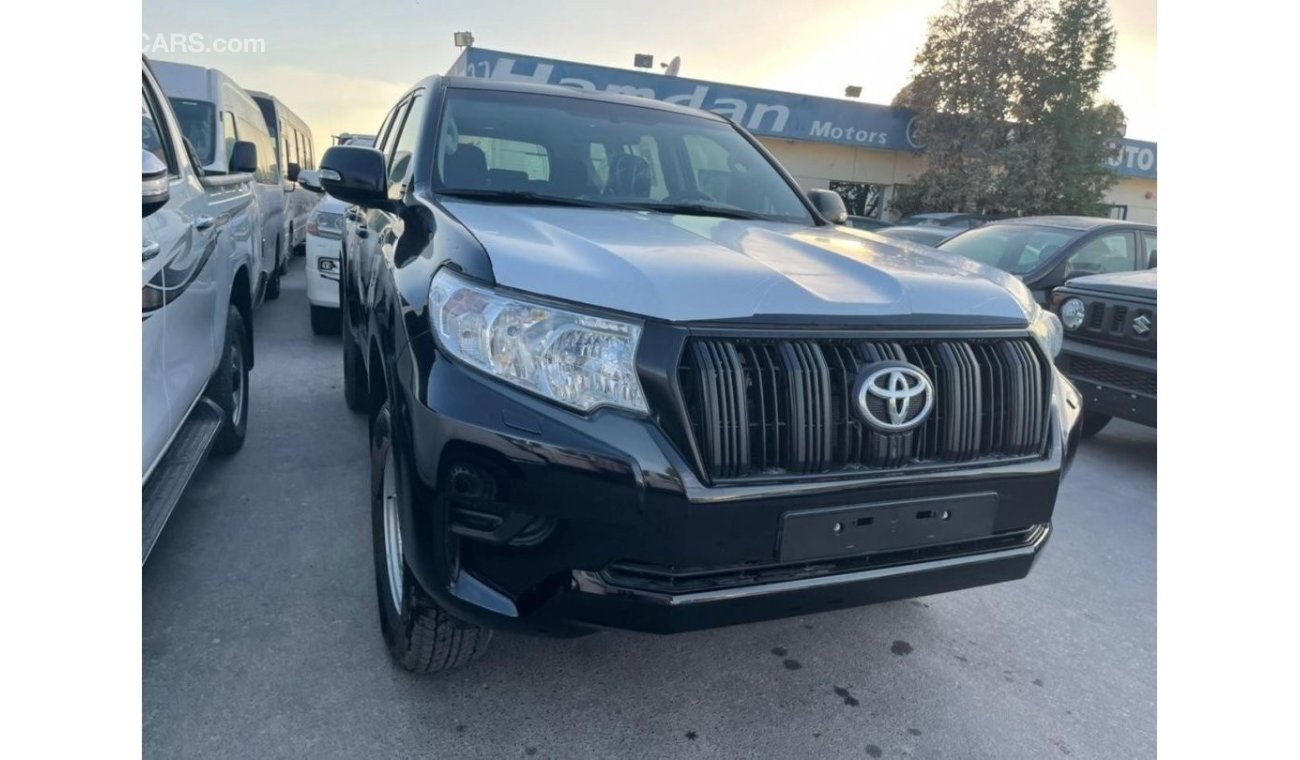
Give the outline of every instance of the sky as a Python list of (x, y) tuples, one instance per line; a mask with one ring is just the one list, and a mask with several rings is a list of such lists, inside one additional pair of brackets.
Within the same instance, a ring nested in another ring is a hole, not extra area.
[[(373, 132), (396, 99), (412, 84), (428, 74), (445, 73), (461, 51), (453, 46), (452, 32), (471, 31), (478, 47), (630, 69), (634, 53), (649, 53), (660, 63), (680, 55), (684, 77), (841, 98), (846, 85), (862, 86), (861, 101), (887, 104), (910, 77), (913, 58), (924, 41), (929, 17), (941, 11), (946, 0), (658, 0), (634, 2), (623, 0), (369, 0), (365, 3), (313, 0), (144, 0), (142, 46), (149, 57), (219, 68), (246, 88), (272, 92), (308, 123), (321, 146), (340, 131)], [(1127, 137), (1157, 141), (1155, 0), (1110, 0), (1117, 33), (1116, 68), (1104, 81), (1103, 94), (1123, 107), (1128, 120)], [(257, 49), (261, 52), (217, 52), (216, 45)]]

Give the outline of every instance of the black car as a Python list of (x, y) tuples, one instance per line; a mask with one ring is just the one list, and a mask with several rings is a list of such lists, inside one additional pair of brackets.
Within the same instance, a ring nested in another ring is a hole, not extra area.
[(956, 229), (968, 229), (982, 225), (987, 221), (987, 217), (976, 214), (953, 212), (928, 212), (910, 215), (899, 220), (897, 224), (901, 226), (915, 226), (942, 227)]
[(977, 228), (959, 233), (937, 246), (942, 250), (968, 257), (1018, 276), (1029, 286), (1038, 302), (1045, 305), (1051, 290), (1076, 277), (1147, 269), (1156, 265), (1156, 225), (1101, 218), (1069, 216), (1041, 216), (994, 221)]
[(886, 228), (893, 226), (893, 223), (876, 218), (854, 215), (848, 215), (845, 220), (844, 224), (853, 228), (874, 231)]
[(1065, 329), (1064, 346), (1056, 364), (1073, 382), (1084, 398), (1082, 437), (1095, 436), (1114, 416), (1152, 427), (1156, 427), (1157, 345), (1157, 272), (1153, 270), (1082, 277), (1072, 280), (1052, 293), (1052, 309), (1060, 318)]
[(937, 246), (958, 232), (951, 227), (937, 226), (913, 226), (897, 225), (885, 229), (877, 230), (878, 234), (888, 237), (931, 246)]
[(716, 114), (643, 98), (479, 78), (431, 77), (407, 92), (386, 118), (374, 148), (332, 146), (320, 161), (320, 179), (330, 195), (360, 208), (344, 234), (341, 270), (344, 393), (350, 407), (370, 415), (371, 516), (381, 630), (396, 662), (424, 673), (474, 660), (497, 627), (572, 636), (607, 626), (666, 633), (836, 609), (1024, 578), (1048, 541), (1056, 496), (1078, 442), (1079, 395), (1052, 364), (1062, 336), (1060, 322), (1007, 273), (842, 228), (844, 201), (830, 190), (801, 192), (790, 175), (743, 129)]

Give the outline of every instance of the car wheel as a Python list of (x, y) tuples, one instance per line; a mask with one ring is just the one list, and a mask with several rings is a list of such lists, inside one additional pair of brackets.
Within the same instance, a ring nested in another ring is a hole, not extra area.
[(222, 424), (214, 445), (214, 451), (219, 454), (230, 454), (239, 450), (243, 444), (247, 428), (249, 397), (247, 355), (247, 347), (245, 343), (245, 327), (241, 313), (232, 307), (228, 312), (225, 342), (218, 367), (208, 386), (205, 394), (222, 409)]
[(337, 335), (340, 330), (340, 317), (338, 309), (313, 305), (310, 308), (311, 329), (315, 335)]
[(405, 563), (400, 518), (402, 508), (421, 486), (410, 477), (403, 452), (394, 443), (390, 410), (386, 402), (371, 418), (371, 484), (373, 551), (381, 631), (393, 659), (406, 670), (421, 674), (438, 672), (468, 664), (484, 656), (492, 636), (492, 631), (456, 618), (440, 607), (424, 590)]
[(1081, 426), (1081, 434), (1082, 438), (1091, 438), (1100, 432), (1111, 420), (1112, 416), (1096, 413), (1091, 413), (1085, 412), (1082, 419)]

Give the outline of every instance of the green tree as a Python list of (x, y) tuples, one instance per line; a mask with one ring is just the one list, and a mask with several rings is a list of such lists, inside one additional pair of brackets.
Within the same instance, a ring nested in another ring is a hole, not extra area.
[(1104, 163), (1110, 152), (1109, 141), (1124, 134), (1125, 124), (1122, 108), (1101, 98), (1100, 89), (1104, 75), (1114, 68), (1115, 29), (1112, 23), (1108, 0), (1061, 0), (1052, 13), (1043, 56), (1044, 65), (1027, 117), (1035, 123), (1033, 160), (1022, 163), (1010, 171), (1009, 189), (1033, 187), (1036, 193), (1018, 201), (1027, 213), (1102, 213), (1104, 194), (1118, 179)]
[(1115, 176), (1104, 165), (1107, 141), (1123, 134), (1123, 115), (1116, 105), (1099, 101), (1100, 80), (1113, 66), (1114, 32), (1106, 0), (1062, 0), (1053, 8), (1047, 0), (951, 0), (940, 15), (931, 19), (927, 40), (915, 60), (914, 78), (896, 95), (895, 104), (917, 113), (916, 134), (925, 154), (927, 166), (898, 206), (900, 210), (991, 211), (1009, 213), (1096, 213)]

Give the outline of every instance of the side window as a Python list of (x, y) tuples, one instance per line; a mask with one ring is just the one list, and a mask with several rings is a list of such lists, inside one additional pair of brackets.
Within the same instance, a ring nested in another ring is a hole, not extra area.
[(234, 116), (230, 111), (222, 111), (221, 116), (222, 128), (225, 146), (225, 155), (229, 158), (233, 149), (234, 143), (239, 139)]
[(390, 186), (403, 184), (411, 170), (411, 163), (416, 145), (422, 130), (425, 109), (422, 96), (417, 95), (411, 102), (405, 121), (396, 140), (394, 148), (389, 158), (389, 172), (388, 179)]
[(1086, 243), (1082, 248), (1071, 255), (1067, 261), (1066, 276), (1070, 277), (1117, 272), (1132, 271), (1136, 265), (1135, 244), (1134, 235), (1130, 232), (1115, 232), (1101, 235)]
[(1153, 232), (1144, 232), (1143, 235), (1144, 246), (1147, 254), (1147, 267), (1155, 267), (1157, 263), (1157, 258), (1156, 254), (1157, 248), (1157, 234)]
[(393, 135), (405, 114), (409, 101), (403, 101), (391, 111), (379, 130), (374, 147), (387, 156), (390, 152), (388, 148)]
[(169, 174), (174, 175), (178, 173), (177, 163), (172, 157), (170, 147), (164, 134), (165, 130), (165, 124), (158, 116), (155, 104), (150, 99), (147, 89), (142, 89), (142, 149), (154, 154), (158, 159), (168, 166)]

